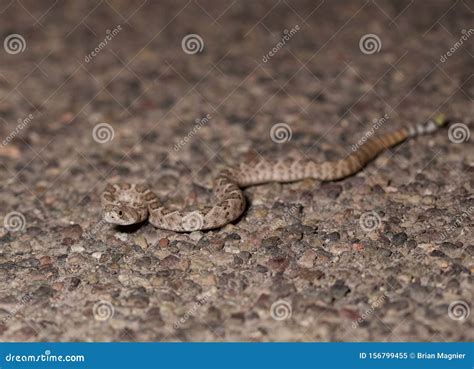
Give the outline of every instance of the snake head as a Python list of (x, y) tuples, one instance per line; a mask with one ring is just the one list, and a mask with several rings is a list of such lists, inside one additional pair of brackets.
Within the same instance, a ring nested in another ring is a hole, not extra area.
[(118, 225), (129, 225), (143, 222), (148, 216), (148, 210), (139, 192), (136, 191), (136, 185), (122, 184), (120, 185), (108, 185), (104, 191), (101, 198), (103, 206), (103, 217), (106, 222)]
[(115, 205), (106, 205), (104, 208), (103, 217), (106, 222), (118, 225), (129, 225), (139, 223), (145, 220), (148, 212), (146, 208), (142, 207), (133, 207), (122, 204)]

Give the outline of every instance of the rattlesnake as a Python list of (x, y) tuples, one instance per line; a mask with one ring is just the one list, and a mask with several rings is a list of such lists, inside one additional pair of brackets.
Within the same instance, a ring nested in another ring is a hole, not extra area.
[(325, 181), (338, 180), (356, 173), (381, 152), (404, 141), (408, 138), (430, 133), (447, 123), (442, 115), (437, 115), (434, 119), (424, 123), (403, 127), (390, 133), (369, 138), (353, 152), (343, 159), (319, 163), (306, 159), (283, 158), (275, 161), (259, 160), (251, 164), (242, 163), (238, 166), (222, 170), (214, 180), (213, 189), (215, 200), (215, 204), (203, 206), (195, 211), (177, 211), (168, 209), (161, 204), (159, 198), (147, 185), (123, 183), (107, 185), (102, 195), (102, 202), (104, 218), (107, 222), (119, 225), (128, 225), (142, 222), (148, 219), (151, 224), (158, 228), (180, 232), (186, 232), (219, 228), (237, 219), (244, 211), (246, 202), (242, 188), (249, 186), (273, 181), (280, 182), (291, 182), (309, 178)]

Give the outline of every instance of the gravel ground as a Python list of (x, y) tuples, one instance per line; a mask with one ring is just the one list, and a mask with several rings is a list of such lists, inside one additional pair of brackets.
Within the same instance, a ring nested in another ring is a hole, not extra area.
[[(467, 136), (472, 125), (474, 85), (472, 75), (472, 5), (465, 1), (398, 2), (228, 1), (91, 1), (71, 2), (8, 0), (0, 3), (0, 37), (5, 41), (0, 60), (0, 134), (1, 228), (0, 233), (0, 340), (31, 341), (355, 341), (472, 341), (473, 274), (474, 148)], [(118, 229), (102, 222), (99, 196), (106, 183), (123, 180), (150, 183), (167, 205), (190, 206), (209, 201), (212, 176), (222, 167), (257, 157), (307, 156), (322, 160), (343, 156), (368, 135), (393, 129), (405, 123), (428, 120), (439, 110), (460, 124), (457, 137), (445, 130), (403, 144), (381, 155), (359, 174), (341, 181), (321, 184), (311, 180), (290, 184), (268, 184), (246, 189), (249, 207), (241, 218), (220, 230), (182, 234), (158, 230), (148, 224)], [(286, 123), (286, 136), (270, 137), (275, 123)]]

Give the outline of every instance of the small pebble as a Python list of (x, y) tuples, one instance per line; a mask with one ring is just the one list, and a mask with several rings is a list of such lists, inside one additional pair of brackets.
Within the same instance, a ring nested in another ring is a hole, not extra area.
[(343, 280), (337, 280), (331, 288), (331, 292), (332, 296), (336, 299), (340, 299), (346, 295), (351, 291), (349, 287), (347, 286)]
[(430, 256), (437, 257), (446, 257), (446, 253), (445, 255), (442, 251), (438, 250), (433, 250), (430, 254)]
[(325, 242), (332, 242), (339, 241), (340, 239), (340, 234), (337, 232), (333, 232), (329, 234), (328, 234), (325, 239)]
[(192, 240), (196, 242), (198, 242), (203, 236), (202, 232), (192, 232), (189, 236), (191, 240)]
[(394, 235), (392, 239), (392, 243), (396, 246), (400, 246), (404, 244), (407, 241), (408, 237), (406, 233), (405, 232), (401, 232)]
[(81, 253), (86, 249), (82, 246), (80, 245), (74, 245), (72, 246), (71, 247), (71, 252)]
[(146, 250), (148, 247), (148, 243), (145, 237), (141, 235), (136, 237), (135, 237), (134, 241), (136, 245), (138, 245), (142, 250)]
[(161, 248), (166, 248), (169, 244), (169, 240), (167, 238), (163, 238), (159, 240), (158, 245)]
[(310, 250), (305, 251), (303, 255), (298, 259), (298, 264), (303, 267), (307, 268), (311, 268), (313, 265), (316, 255), (315, 251), (310, 249)]
[(321, 185), (321, 189), (326, 195), (327, 196), (332, 199), (337, 199), (340, 195), (343, 190), (342, 186), (338, 184), (330, 183), (323, 183), (325, 184)]

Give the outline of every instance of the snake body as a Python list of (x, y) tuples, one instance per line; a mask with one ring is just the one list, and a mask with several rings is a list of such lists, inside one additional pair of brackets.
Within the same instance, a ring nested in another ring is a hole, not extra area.
[(141, 184), (120, 183), (107, 185), (101, 197), (104, 217), (105, 221), (119, 225), (128, 225), (142, 222), (148, 219), (151, 224), (157, 228), (179, 232), (187, 232), (219, 228), (237, 219), (245, 211), (246, 201), (242, 189), (249, 186), (269, 182), (293, 182), (307, 178), (311, 178), (322, 181), (334, 181), (355, 174), (379, 154), (385, 150), (398, 144), (409, 138), (433, 132), (446, 123), (444, 117), (440, 115), (427, 122), (403, 127), (389, 133), (372, 137), (343, 159), (318, 163), (308, 159), (283, 158), (275, 161), (259, 160), (251, 164), (241, 163), (240, 165), (222, 170), (213, 181), (213, 191), (215, 199), (213, 205), (205, 205), (194, 211), (180, 210), (174, 210), (164, 207), (157, 196), (147, 185)]

